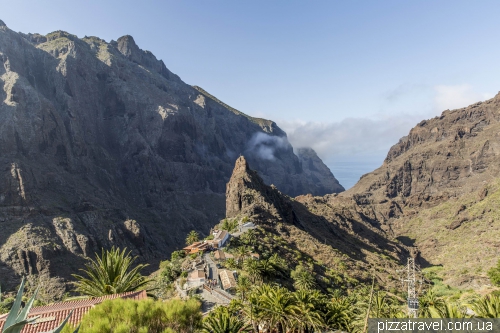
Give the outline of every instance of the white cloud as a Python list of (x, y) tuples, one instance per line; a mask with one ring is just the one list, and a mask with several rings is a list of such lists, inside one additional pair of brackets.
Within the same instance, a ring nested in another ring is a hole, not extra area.
[(436, 107), (439, 111), (443, 111), (447, 109), (456, 109), (465, 107), (479, 101), (483, 101), (487, 99), (492, 98), (494, 95), (490, 93), (482, 93), (475, 91), (471, 85), (467, 84), (463, 84), (459, 85), (438, 85), (434, 87), (434, 89), (436, 94), (434, 100)]
[(402, 115), (398, 116), (386, 116), (376, 120), (368, 118), (347, 118), (339, 122), (324, 123), (316, 122), (307, 122), (299, 120), (293, 121), (279, 121), (278, 125), (287, 132), (290, 143), (296, 148), (303, 147), (310, 147), (314, 149), (322, 159), (328, 159), (337, 156), (386, 154), (390, 147), (396, 143), (403, 136), (407, 135), (410, 129), (423, 119), (421, 115)]

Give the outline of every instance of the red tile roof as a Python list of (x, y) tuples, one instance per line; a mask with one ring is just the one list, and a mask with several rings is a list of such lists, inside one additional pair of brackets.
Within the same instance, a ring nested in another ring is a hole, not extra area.
[[(49, 305), (37, 307), (33, 307), (29, 312), (28, 319), (32, 317), (39, 316), (39, 317), (33, 324), (28, 324), (22, 329), (21, 333), (33, 333), (46, 332), (55, 328), (67, 317), (72, 310), (74, 310), (69, 322), (70, 323), (75, 326), (81, 321), (83, 316), (92, 308), (106, 300), (114, 299), (118, 298), (140, 300), (148, 298), (144, 289), (143, 291), (137, 291), (111, 295), (95, 298), (57, 303)], [(0, 331), (2, 330), (7, 314), (5, 314), (0, 316)]]

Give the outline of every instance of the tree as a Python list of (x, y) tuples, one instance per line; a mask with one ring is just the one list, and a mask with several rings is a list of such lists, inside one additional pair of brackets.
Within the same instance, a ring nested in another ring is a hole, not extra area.
[(300, 265), (298, 265), (295, 270), (291, 272), (291, 277), (293, 278), (294, 282), (294, 286), (297, 290), (304, 289), (312, 289), (314, 288), (316, 284), (315, 279), (311, 272), (308, 271), (304, 266)]
[(263, 278), (267, 281), (271, 281), (272, 278), (275, 277), (276, 273), (276, 269), (274, 264), (272, 260), (268, 259), (260, 262), (259, 261), (259, 265), (261, 269), (261, 274)]
[(474, 302), (470, 306), (474, 312), (476, 317), (481, 318), (500, 318), (500, 297), (496, 295), (490, 295), (483, 297)]
[(177, 261), (171, 261), (165, 260), (160, 263), (161, 275), (165, 280), (168, 283), (174, 282), (180, 275), (182, 271), (180, 265)]
[(102, 250), (100, 258), (96, 253), (96, 260), (89, 259), (89, 263), (85, 264), (86, 269), (81, 269), (88, 277), (72, 274), (78, 281), (76, 284), (78, 292), (84, 295), (97, 297), (105, 295), (121, 293), (145, 289), (147, 284), (151, 281), (140, 274), (140, 271), (148, 265), (140, 264), (132, 268), (132, 266), (137, 257), (130, 257), (131, 250), (128, 253), (126, 248), (122, 251), (118, 248), (113, 247), (111, 250)]
[(257, 242), (257, 237), (255, 232), (254, 229), (250, 229), (241, 236), (241, 237), (244, 241), (246, 243), (252, 246), (255, 246)]
[(255, 283), (260, 280), (261, 280), (262, 276), (262, 268), (260, 262), (251, 258), (247, 258), (243, 263), (243, 267), (245, 271), (249, 276), (253, 283)]
[(238, 264), (248, 256), (250, 252), (250, 249), (245, 246), (241, 246), (237, 248), (236, 247), (235, 253)]
[(424, 318), (430, 318), (431, 314), (430, 310), (431, 308), (440, 309), (444, 307), (445, 306), (445, 302), (442, 298), (437, 296), (435, 292), (431, 289), (424, 295), (424, 296), (419, 299), (419, 317)]
[(190, 231), (186, 238), (186, 243), (188, 246), (193, 244), (194, 243), (199, 241), (199, 235), (195, 230), (191, 230), (193, 231)]
[(493, 267), (487, 272), (488, 276), (493, 284), (496, 286), (500, 286), (500, 260), (498, 260), (497, 265)]
[(293, 293), (294, 303), (293, 312), (296, 318), (295, 321), (295, 326), (302, 332), (313, 330), (313, 331), (318, 330), (325, 325), (322, 316), (321, 310), (323, 297), (318, 290), (310, 291), (302, 289)]
[(248, 277), (241, 275), (238, 278), (237, 287), (237, 291), (240, 296), (242, 301), (245, 301), (245, 297), (247, 293), (251, 290), (252, 286), (252, 284), (248, 278)]
[(228, 258), (223, 265), (229, 269), (235, 269), (239, 268), (239, 266), (237, 262), (232, 258)]
[(211, 333), (234, 333), (245, 332), (249, 330), (249, 325), (239, 318), (229, 313), (228, 308), (221, 306), (204, 319), (203, 324), (203, 328), (202, 332)]
[(329, 327), (339, 330), (348, 331), (352, 331), (351, 323), (353, 319), (353, 315), (354, 311), (352, 302), (346, 297), (333, 297), (327, 305), (326, 311), (325, 320)]
[(286, 288), (264, 284), (264, 285), (256, 290), (259, 296), (259, 301), (258, 306), (261, 310), (260, 319), (265, 322), (268, 328), (275, 328), (278, 333), (286, 332), (293, 324), (297, 309), (295, 305), (294, 299), (291, 294)]
[(189, 333), (194, 332), (201, 327), (202, 318), (200, 302), (194, 298), (184, 301), (175, 299), (164, 302), (160, 302), (151, 300), (140, 300), (120, 299), (108, 300), (98, 305), (87, 313), (83, 318), (81, 324), (80, 333), (99, 333), (103, 332), (126, 333), (140, 333), (144, 332), (153, 333), (173, 332), (182, 333)]
[(431, 315), (431, 318), (469, 318), (470, 316), (466, 314), (466, 309), (456, 304), (450, 303), (446, 303), (443, 307), (439, 308), (430, 307), (429, 311)]

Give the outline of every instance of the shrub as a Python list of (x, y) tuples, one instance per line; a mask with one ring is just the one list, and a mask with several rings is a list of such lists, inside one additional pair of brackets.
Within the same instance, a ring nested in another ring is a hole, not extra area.
[(496, 266), (491, 268), (487, 273), (493, 285), (494, 284), (496, 286), (500, 286), (500, 261), (499, 259)]
[(144, 300), (138, 301), (132, 300), (117, 299), (106, 301), (92, 309), (83, 317), (79, 333), (153, 333), (176, 332), (180, 333), (191, 332), (201, 327), (201, 323), (202, 315), (200, 309), (200, 302), (195, 299), (184, 301), (174, 299), (166, 302), (161, 302), (150, 300)]

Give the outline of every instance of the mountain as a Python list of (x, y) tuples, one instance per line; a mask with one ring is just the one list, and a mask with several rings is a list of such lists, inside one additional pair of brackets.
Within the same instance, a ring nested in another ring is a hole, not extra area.
[(373, 217), (384, 231), (411, 246), (416, 246), (427, 265), (440, 265), (439, 272), (448, 284), (459, 287), (479, 289), (489, 284), (486, 271), (496, 263), (500, 255), (500, 229), (499, 216), (500, 178), (500, 93), (490, 100), (476, 103), (461, 109), (444, 111), (441, 116), (422, 121), (394, 146), (390, 150), (382, 166), (376, 170), (363, 176), (355, 186), (339, 196), (355, 199), (360, 210), (373, 212)]
[(307, 254), (333, 267), (343, 260), (352, 272), (357, 272), (358, 279), (369, 271), (378, 271), (377, 280), (387, 287), (396, 269), (384, 261), (389, 257), (403, 264), (408, 255), (414, 255), (422, 268), (429, 268), (448, 285), (459, 288), (479, 290), (489, 288), (490, 284), (486, 272), (498, 262), (500, 251), (500, 93), (492, 99), (455, 110), (445, 110), (440, 117), (422, 121), (390, 149), (382, 166), (370, 173), (364, 175), (354, 187), (342, 193), (322, 196), (302, 195), (293, 199), (279, 192), (279, 188), (266, 186), (241, 158), (237, 161), (234, 173), (227, 187), (226, 217), (230, 218), (247, 216)]
[(244, 155), (260, 173), (267, 184), (275, 184), (283, 192), (292, 196), (309, 193), (317, 195), (343, 191), (342, 187), (313, 151), (295, 154), (283, 131), (272, 121), (248, 116), (222, 102), (201, 88), (186, 84), (150, 52), (141, 50), (130, 35), (108, 43), (96, 37), (79, 38), (64, 31), (58, 31), (45, 35), (16, 33), (0, 22), (0, 128), (0, 275), (9, 288), (17, 284), (19, 275), (34, 274), (56, 290), (61, 281), (82, 267), (83, 258), (113, 245), (129, 248), (144, 261), (155, 264), (184, 243), (185, 236), (192, 228), (206, 235), (210, 228), (224, 216), (225, 206), (224, 190), (236, 159)]
[(396, 239), (392, 239), (366, 216), (351, 208), (356, 203), (351, 199), (341, 197), (335, 193), (319, 197), (309, 195), (292, 198), (283, 194), (274, 186), (266, 185), (256, 171), (252, 170), (244, 157), (238, 157), (234, 170), (226, 189), (226, 219), (249, 219), (259, 226), (269, 235), (260, 240), (259, 244), (271, 243), (270, 247), (273, 252), (279, 252), (281, 257), (287, 259), (287, 263), (291, 267), (301, 264), (309, 257), (319, 277), (323, 276), (324, 290), (336, 284), (344, 288), (350, 284), (360, 282), (369, 282), (373, 276), (388, 289), (395, 288), (399, 282), (394, 279), (395, 272), (401, 262), (405, 261), (411, 250)]

